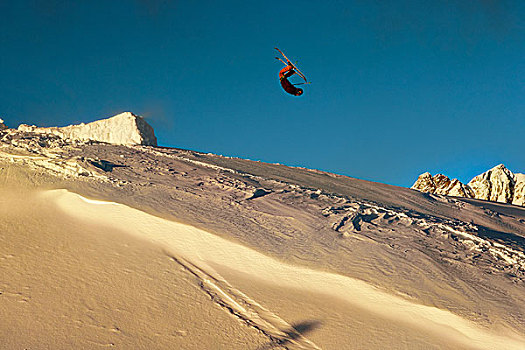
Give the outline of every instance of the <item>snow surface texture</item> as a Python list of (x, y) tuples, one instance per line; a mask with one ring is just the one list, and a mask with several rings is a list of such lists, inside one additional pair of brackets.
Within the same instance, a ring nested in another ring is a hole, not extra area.
[(18, 131), (48, 134), (54, 134), (62, 138), (77, 140), (90, 140), (122, 145), (145, 145), (156, 146), (157, 142), (153, 128), (141, 117), (129, 112), (125, 112), (112, 117), (86, 124), (74, 125), (63, 127), (50, 127), (46, 128), (42, 127), (31, 126), (23, 124), (18, 127)]
[(525, 174), (514, 174), (502, 164), (501, 164), (475, 177), (466, 185), (455, 179), (451, 180), (446, 176), (442, 174), (438, 174), (433, 176), (427, 172), (420, 175), (417, 180), (411, 188), (422, 192), (461, 197), (480, 199), (523, 206), (525, 205)]
[[(521, 349), (525, 344), (492, 334), (453, 314), (436, 308), (417, 304), (398, 296), (385, 293), (362, 281), (313, 269), (303, 268), (283, 263), (268, 257), (256, 251), (191, 226), (165, 220), (114, 202), (93, 201), (64, 190), (44, 191), (45, 198), (57, 204), (66, 214), (87, 221), (97, 218), (98, 222), (117, 229), (125, 227), (129, 233), (162, 245), (179, 261), (198, 276), (202, 275), (202, 285), (207, 291), (215, 293), (215, 298), (232, 310), (243, 319), (250, 320), (260, 329), (277, 338), (287, 337), (284, 331), (291, 326), (267, 310), (257, 310), (253, 300), (228, 285), (223, 277), (211, 265), (219, 266), (225, 270), (229, 269), (234, 270), (242, 266), (254, 278), (282, 287), (301, 289), (307, 285), (309, 290), (339, 298), (357, 306), (366, 307), (370, 312), (392, 320), (424, 328), (431, 324), (430, 331), (440, 335), (452, 328), (460, 333), (454, 340), (465, 346), (473, 346), (480, 349), (493, 349), (506, 343), (507, 349)], [(291, 343), (305, 349), (321, 349), (298, 333)]]
[(525, 208), (503, 203), (425, 193), (318, 171), (170, 148), (115, 145), (93, 141), (68, 139), (53, 135), (8, 129), (0, 132), (0, 259), (5, 277), (0, 282), (0, 320), (0, 337), (6, 348), (61, 348), (250, 349), (257, 350), (302, 349), (525, 349)]

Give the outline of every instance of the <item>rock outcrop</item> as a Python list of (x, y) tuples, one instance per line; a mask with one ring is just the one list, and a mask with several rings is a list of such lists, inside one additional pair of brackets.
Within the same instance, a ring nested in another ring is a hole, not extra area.
[(7, 128), (7, 126), (5, 125), (3, 120), (1, 118), (0, 120), (0, 130), (8, 129)]
[(513, 173), (502, 164), (501, 164), (473, 178), (468, 184), (474, 193), (475, 198), (506, 203), (512, 203), (515, 182)]
[(433, 176), (427, 172), (420, 175), (417, 180), (411, 188), (422, 192), (462, 197), (481, 199), (518, 205), (525, 205), (525, 174), (514, 174), (502, 164), (501, 164), (475, 177), (466, 185), (455, 179), (451, 180), (446, 176), (442, 174), (438, 174)]
[(440, 174), (433, 176), (427, 172), (419, 176), (416, 182), (411, 188), (424, 192), (463, 197), (473, 197), (473, 194), (470, 188), (469, 188), (463, 184), (457, 179), (450, 180), (446, 175)]
[(525, 174), (515, 174), (515, 177), (514, 192), (512, 204), (518, 205), (525, 206)]
[(125, 112), (115, 116), (86, 124), (72, 125), (64, 127), (41, 127), (31, 126), (23, 124), (18, 127), (19, 131), (47, 134), (53, 134), (65, 139), (90, 140), (122, 145), (142, 145), (157, 146), (157, 140), (155, 136), (153, 128), (141, 117), (129, 112)]

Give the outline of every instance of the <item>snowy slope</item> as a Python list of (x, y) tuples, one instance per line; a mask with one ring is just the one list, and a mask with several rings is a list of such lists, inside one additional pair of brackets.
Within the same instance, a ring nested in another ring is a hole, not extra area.
[[(318, 171), (170, 148), (114, 145), (63, 139), (57, 136), (9, 130), (0, 132), (0, 176), (4, 198), (12, 198), (1, 206), (3, 218), (0, 253), (9, 274), (0, 287), (9, 302), (0, 305), (0, 316), (15, 315), (0, 331), (12, 347), (49, 343), (59, 347), (86, 347), (93, 339), (101, 346), (201, 349), (220, 343), (219, 348), (253, 349), (336, 349), (433, 348), (460, 349), (523, 348), (525, 341), (525, 208), (470, 198), (452, 198)], [(62, 301), (54, 299), (58, 289)]]

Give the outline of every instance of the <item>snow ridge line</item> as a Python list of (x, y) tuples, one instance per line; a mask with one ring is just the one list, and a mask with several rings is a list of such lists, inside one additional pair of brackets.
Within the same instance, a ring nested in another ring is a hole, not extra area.
[(279, 345), (290, 350), (320, 350), (322, 349), (306, 338), (285, 321), (240, 291), (232, 287), (226, 280), (215, 278), (200, 268), (190, 262), (167, 251), (164, 251), (167, 255), (186, 270), (199, 279), (201, 289), (209, 295), (213, 301), (250, 326), (258, 330), (267, 336), (270, 340), (272, 345)]
[(285, 182), (272, 179), (267, 179), (260, 176), (220, 166), (208, 163), (187, 158), (183, 156), (166, 153), (144, 147), (138, 146), (134, 146), (142, 148), (140, 150), (146, 151), (150, 153), (180, 160), (189, 163), (209, 168), (243, 176), (255, 180), (261, 180), (271, 182), (278, 184), (290, 186), (296, 188), (303, 188), (298, 185), (292, 184)]

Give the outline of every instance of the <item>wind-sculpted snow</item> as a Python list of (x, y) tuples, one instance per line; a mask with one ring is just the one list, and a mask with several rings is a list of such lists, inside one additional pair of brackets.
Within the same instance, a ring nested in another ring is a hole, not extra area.
[(388, 241), (389, 237), (400, 234), (391, 232), (414, 230), (414, 236), (419, 236), (421, 244), (421, 249), (439, 249), (444, 257), (462, 261), (469, 264), (475, 264), (475, 260), (484, 260), (490, 263), (494, 269), (502, 270), (509, 275), (525, 281), (525, 254), (518, 246), (515, 250), (509, 246), (479, 237), (480, 228), (475, 225), (457, 220), (448, 220), (430, 216), (417, 214), (409, 211), (405, 212), (391, 210), (363, 203), (352, 202), (342, 206), (326, 208), (322, 213), (327, 217), (336, 219), (332, 226), (334, 230), (340, 233), (342, 237), (347, 237), (352, 234), (357, 234), (369, 232), (379, 232), (382, 240)]
[[(519, 338), (525, 336), (525, 270), (525, 208), (507, 204), (425, 193), (319, 171), (171, 148), (113, 145), (98, 142), (64, 139), (57, 136), (3, 129), (0, 133), (0, 175), (6, 185), (19, 178), (50, 188), (67, 188), (92, 199), (115, 201), (157, 217), (183, 222), (293, 268), (323, 271), (318, 285), (327, 285), (322, 279), (335, 275), (363, 282), (367, 285), (415, 304), (436, 308), (457, 316), (492, 334)], [(284, 320), (278, 337), (267, 327), (268, 345), (259, 349), (271, 349), (289, 339), (300, 339), (292, 328), (292, 320), (298, 324), (321, 324), (308, 338), (320, 348), (345, 349), (341, 344), (355, 344), (357, 348), (424, 348), (441, 345), (445, 348), (462, 348), (453, 341), (395, 319), (384, 320), (383, 316), (371, 316), (353, 304), (349, 312), (339, 304), (332, 304), (323, 297), (311, 297), (300, 284), (286, 284), (285, 276), (298, 276), (290, 271), (278, 282), (269, 277), (259, 284), (252, 280), (256, 269), (232, 270), (227, 261), (209, 267), (220, 270), (228, 284), (207, 277), (211, 270), (204, 268), (195, 269), (195, 262), (171, 253), (174, 259), (199, 281), (198, 290), (251, 326), (255, 310)], [(404, 334), (398, 337), (380, 337), (384, 334)], [(226, 250), (229, 259), (236, 260), (236, 255)], [(241, 316), (238, 306), (242, 306), (247, 313)], [(140, 227), (126, 220), (128, 227)], [(103, 206), (108, 213), (112, 206)]]
[[(503, 346), (509, 349), (519, 349), (525, 345), (525, 339), (513, 339), (491, 334), (471, 323), (458, 317), (452, 313), (435, 308), (416, 304), (401, 297), (387, 294), (361, 281), (335, 274), (289, 265), (270, 258), (256, 251), (226, 240), (190, 226), (161, 219), (116, 203), (93, 201), (63, 190), (55, 190), (43, 194), (55, 203), (68, 215), (87, 221), (93, 221), (96, 217), (101, 224), (122, 228), (129, 233), (162, 245), (173, 258), (201, 280), (201, 287), (218, 303), (240, 318), (261, 330), (272, 338), (288, 342), (290, 349), (320, 349), (316, 345), (299, 334), (294, 337), (284, 331), (291, 326), (243, 293), (235, 289), (216, 271), (227, 269), (243, 271), (257, 279), (266, 280), (283, 287), (302, 288), (331, 295), (392, 320), (406, 322), (416, 327), (440, 334), (444, 333), (451, 328), (458, 334), (449, 336), (460, 344), (472, 346), (479, 349), (492, 349), (496, 346)], [(428, 323), (433, 325), (428, 330)]]
[(53, 134), (65, 139), (78, 140), (90, 140), (122, 145), (146, 145), (157, 146), (157, 141), (153, 129), (144, 119), (129, 112), (125, 112), (109, 118), (95, 121), (87, 124), (73, 125), (62, 127), (41, 127), (31, 126), (23, 124), (18, 127), (18, 131), (46, 134)]

